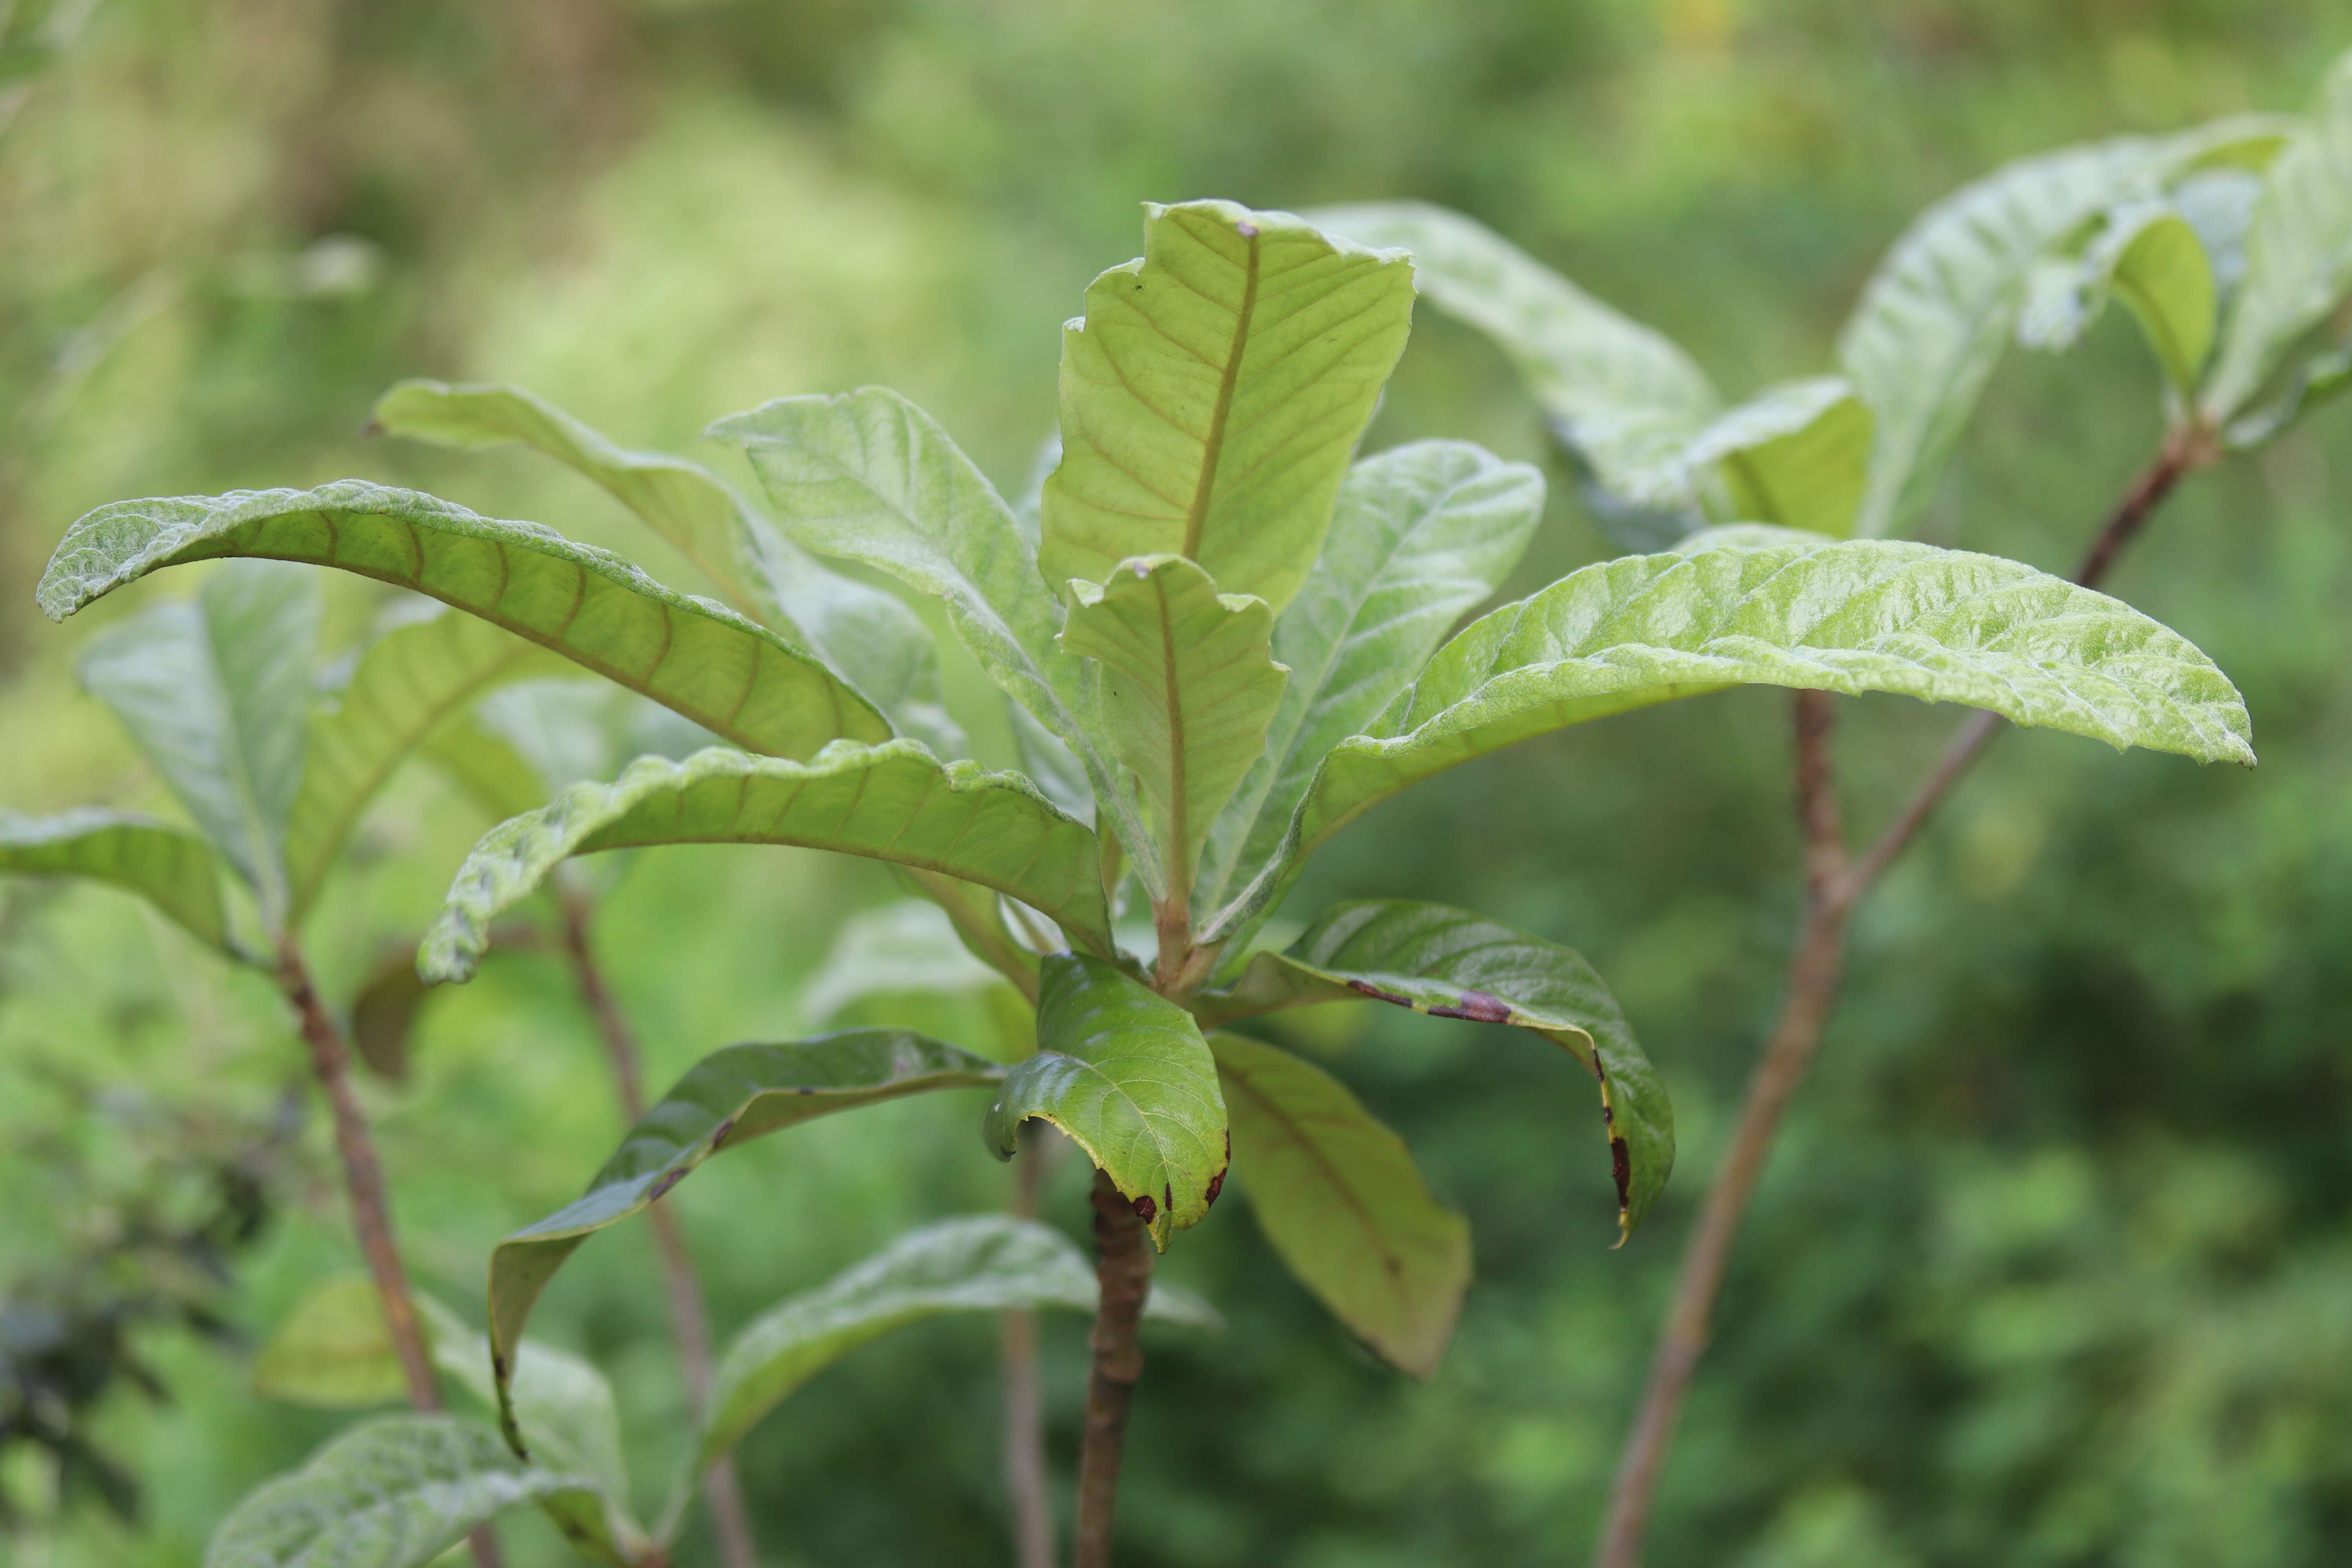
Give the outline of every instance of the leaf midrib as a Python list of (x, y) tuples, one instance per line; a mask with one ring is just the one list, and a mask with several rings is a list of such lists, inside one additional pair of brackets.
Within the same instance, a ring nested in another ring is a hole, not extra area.
[(1244, 290), (1211, 418), (1194, 493), (1187, 517), (1182, 555), (1197, 561), (1232, 412), (1240, 369), (1253, 321), (1260, 274), (1260, 232), (1255, 224), (1242, 223), (1235, 228), (1244, 240)]

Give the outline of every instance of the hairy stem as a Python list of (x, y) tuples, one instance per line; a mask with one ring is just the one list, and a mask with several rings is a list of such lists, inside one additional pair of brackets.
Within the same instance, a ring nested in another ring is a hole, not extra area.
[[(1055, 1568), (1055, 1543), (1046, 1478), (1044, 1411), (1038, 1363), (1035, 1313), (1025, 1310), (1005, 1311), (1000, 1318), (1000, 1360), (1003, 1404), (1002, 1456), (1003, 1476), (1013, 1527), (1017, 1568)], [(1024, 1220), (1036, 1217), (1038, 1193), (1051, 1145), (1043, 1135), (1033, 1135), (1015, 1157), (1011, 1212)]]
[(1154, 1254), (1146, 1226), (1107, 1174), (1097, 1170), (1093, 1189), (1100, 1302), (1089, 1341), (1092, 1357), (1080, 1474), (1075, 1568), (1109, 1568), (1118, 1490), (1129, 1409), (1144, 1362), (1138, 1340), (1138, 1326), (1150, 1286)]
[[(573, 879), (562, 887), (562, 942), (581, 997), (596, 1022), (625, 1120), (633, 1127), (646, 1112), (641, 1056), (635, 1033), (612, 992), (594, 954), (591, 932), (593, 901)], [(707, 1409), (713, 1379), (713, 1361), (707, 1311), (696, 1268), (674, 1211), (657, 1203), (646, 1211), (656, 1247), (690, 1415), (698, 1420)], [(758, 1553), (732, 1454), (716, 1459), (703, 1476), (704, 1492), (724, 1568), (758, 1568)]]
[[(1940, 757), (1870, 848), (1849, 866), (1827, 746), (1832, 700), (1821, 692), (1799, 692), (1796, 700), (1796, 776), (1800, 814), (1806, 832), (1808, 895), (1804, 921), (1790, 965), (1781, 1013), (1750, 1079), (1729, 1151), (1706, 1197), (1686, 1250), (1643, 1394), (1621, 1463), (1595, 1558), (1595, 1568), (1637, 1568), (1654, 1491), (1684, 1398), (1708, 1337), (1711, 1316), (1740, 1217), (1758, 1181), (1789, 1099), (1816, 1050), (1834, 1005), (1848, 918), (1854, 905), (1916, 837), (1953, 787), (2001, 728), (1998, 715), (1978, 711), (1962, 723)], [(2126, 489), (2082, 560), (2074, 580), (2095, 587), (2182, 478), (2217, 458), (2220, 447), (2210, 431), (2192, 426), (2176, 432)]]

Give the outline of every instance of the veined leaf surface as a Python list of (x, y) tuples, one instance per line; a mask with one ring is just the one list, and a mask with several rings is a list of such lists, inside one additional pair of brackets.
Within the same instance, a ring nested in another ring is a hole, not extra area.
[(1236, 1170), (1258, 1225), (1288, 1268), (1347, 1327), (1392, 1364), (1424, 1380), (1433, 1374), (1451, 1337), (1472, 1272), (1468, 1223), (1433, 1196), (1404, 1143), (1331, 1075), (1284, 1050), (1228, 1033), (1209, 1036), (1232, 1121)]
[(1257, 595), (1277, 610), (1292, 598), (1320, 546), (1339, 482), (1408, 336), (1414, 289), (1408, 260), (1328, 236), (1289, 213), (1256, 212), (1223, 200), (1147, 206), (1144, 257), (1100, 275), (1087, 290), (1085, 317), (1066, 326), (1060, 384), (1061, 461), (1043, 489), (1041, 565), (1049, 583), (1105, 581), (1121, 560), (1173, 553), (1198, 562), (1225, 592)]
[(1340, 490), (1329, 534), (1300, 592), (1275, 622), (1271, 654), (1292, 671), (1266, 734), (1265, 748), (1211, 833), (1197, 901), (1204, 910), (1221, 906), (1234, 880), (1271, 859), (1323, 756), (1339, 741), (1361, 730), (1407, 685), (1462, 615), (1490, 595), (1517, 563), (1543, 510), (1543, 478), (1528, 465), (1505, 462), (1468, 442), (1425, 441), (1390, 450), (1354, 465)]
[(1412, 900), (1361, 900), (1326, 910), (1285, 952), (1256, 952), (1231, 990), (1197, 998), (1196, 1008), (1209, 1025), (1301, 1005), (1369, 997), (1437, 1016), (1506, 1025), (1537, 1033), (1567, 1051), (1597, 1078), (1621, 1219), (1621, 1241), (1638, 1226), (1665, 1183), (1674, 1160), (1673, 1115), (1666, 1094), (1608, 988), (1578, 952), (1459, 909)]
[(1214, 1062), (1191, 1015), (1103, 960), (1063, 952), (1042, 960), (1036, 1053), (1009, 1070), (983, 1120), (982, 1139), (1001, 1160), (1017, 1152), (1021, 1125), (1032, 1117), (1047, 1121), (1072, 1138), (1132, 1203), (1163, 1252), (1172, 1233), (1203, 1219), (1217, 1194), (1230, 1152)]
[(481, 841), (460, 869), (420, 952), (420, 970), (436, 982), (468, 979), (497, 914), (532, 892), (554, 867), (570, 856), (616, 848), (697, 843), (794, 845), (866, 856), (959, 878), (1016, 897), (1054, 919), (1076, 939), (1108, 952), (1111, 946), (1093, 834), (1053, 807), (1018, 774), (989, 773), (968, 762), (942, 763), (915, 742), (899, 740), (871, 747), (839, 742), (805, 764), (712, 748), (678, 762), (643, 756), (612, 784), (573, 784), (543, 809), (502, 824)]
[(138, 816), (86, 808), (41, 819), (0, 810), (0, 872), (31, 876), (77, 876), (106, 883), (141, 896), (192, 934), (222, 952), (234, 954), (219, 889), (219, 866), (212, 847), (201, 838), (168, 825)]
[(226, 556), (256, 556), (334, 566), (425, 593), (550, 648), (594, 672), (661, 702), (749, 752), (804, 758), (831, 739), (882, 740), (890, 733), (884, 717), (811, 656), (723, 606), (669, 591), (619, 557), (573, 543), (535, 524), (491, 521), (430, 496), (348, 479), (309, 491), (278, 490), (117, 502), (89, 513), (71, 527), (41, 581), (38, 602), (52, 619), (61, 619), (99, 596), (162, 566)]

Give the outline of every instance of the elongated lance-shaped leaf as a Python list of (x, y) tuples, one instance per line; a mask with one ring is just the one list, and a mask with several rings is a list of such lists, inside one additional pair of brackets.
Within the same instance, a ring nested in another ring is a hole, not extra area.
[(818, 655), (891, 718), (894, 725), (947, 756), (962, 755), (963, 739), (943, 708), (935, 642), (918, 616), (891, 595), (828, 570), (776, 532), (720, 476), (702, 465), (665, 454), (623, 448), (553, 404), (519, 387), (411, 381), (392, 387), (375, 406), (374, 424), (387, 432), (467, 448), (520, 442), (556, 459), (605, 489), (704, 572), (733, 607)]
[(296, 919), (314, 901), (338, 852), (367, 805), (405, 758), (474, 699), (505, 682), (569, 668), (544, 648), (470, 616), (445, 612), (426, 620), (396, 626), (362, 653), (338, 710), (313, 719), (301, 787), (291, 806), (287, 858)]
[(1208, 927), (1203, 941), (1231, 936), (1287, 883), (1303, 856), (1370, 805), (1445, 768), (1543, 731), (1735, 684), (1764, 684), (1854, 694), (1881, 691), (1985, 708), (2016, 722), (2212, 761), (2253, 762), (2245, 705), (2225, 676), (2187, 640), (2116, 600), (2008, 560), (1895, 541), (1843, 541), (1629, 557), (1588, 567), (1465, 628), (1364, 734), (1344, 741), (1329, 754), (1294, 821), (1288, 850)]
[(1683, 451), (1715, 416), (1720, 401), (1703, 371), (1671, 340), (1606, 306), (1473, 219), (1442, 208), (1412, 202), (1314, 209), (1309, 220), (1368, 245), (1402, 247), (1412, 253), (1417, 286), (1433, 303), (1487, 334), (1515, 363), (1562, 438), (1588, 462), (1603, 489), (1641, 510), (1696, 512), (1682, 471)]
[(1038, 573), (1036, 545), (980, 470), (927, 414), (893, 391), (872, 386), (842, 395), (784, 398), (717, 422), (709, 436), (741, 447), (765, 486), (785, 531), (811, 551), (878, 569), (941, 601), (956, 633), (994, 681), (1075, 753), (1123, 840), (1141, 843), (1146, 836), (1101, 734), (1097, 701), (1082, 660), (1060, 647), (1061, 604)]
[(573, 543), (535, 524), (491, 521), (430, 496), (348, 479), (309, 491), (278, 490), (112, 503), (79, 520), (59, 545), (38, 588), (39, 605), (58, 620), (99, 596), (162, 566), (226, 556), (257, 556), (334, 566), (425, 593), (535, 642), (677, 711), (734, 744), (766, 754), (805, 758), (831, 739), (882, 740), (890, 734), (887, 719), (813, 657), (723, 606), (667, 590), (617, 556)]
[(593, 1234), (648, 1207), (719, 1149), (832, 1113), (936, 1089), (994, 1086), (1005, 1069), (970, 1052), (900, 1030), (856, 1030), (786, 1044), (742, 1044), (720, 1049), (696, 1065), (636, 1123), (578, 1201), (502, 1240), (490, 1255), (488, 1299), (489, 1331), (502, 1426), (517, 1452), (526, 1452), (511, 1401), (512, 1353), (539, 1296), (569, 1256)]
[(1560, 1046), (1595, 1076), (1600, 1087), (1603, 1126), (1619, 1205), (1622, 1242), (1640, 1225), (1665, 1182), (1674, 1160), (1673, 1116), (1667, 1096), (1610, 991), (1579, 952), (1526, 931), (1461, 910), (1412, 900), (1361, 900), (1326, 910), (1286, 951), (1255, 953), (1234, 987), (1196, 1000), (1201, 1016), (1211, 1024), (1291, 1006), (1367, 996), (1430, 1015), (1526, 1028)]
[(419, 954), (420, 971), (436, 982), (470, 978), (497, 914), (530, 894), (564, 858), (607, 849), (696, 843), (769, 844), (828, 848), (950, 875), (1016, 897), (1056, 921), (1072, 937), (1108, 952), (1111, 947), (1092, 833), (1056, 810), (1015, 773), (992, 773), (969, 762), (942, 763), (918, 743), (902, 740), (870, 747), (838, 742), (806, 764), (712, 748), (677, 763), (659, 757), (639, 758), (613, 784), (577, 784), (540, 811), (506, 822), (483, 839), (460, 869)]
[(1414, 293), (1411, 263), (1327, 235), (1292, 214), (1255, 212), (1226, 201), (1147, 205), (1144, 257), (1101, 274), (1087, 290), (1085, 317), (1066, 325), (1060, 383), (1061, 462), (1043, 489), (1041, 564), (1049, 582), (1102, 581), (1127, 558), (1178, 553), (1199, 563), (1224, 591), (1256, 595), (1278, 610), (1296, 592), (1322, 542), (1339, 485), (1408, 336)]
[(585, 1479), (521, 1464), (501, 1447), (495, 1433), (473, 1422), (441, 1415), (385, 1415), (342, 1434), (321, 1448), (303, 1468), (264, 1485), (247, 1498), (219, 1528), (205, 1554), (205, 1568), (422, 1568), (473, 1529), (507, 1510), (563, 1492), (587, 1490)]
[(2199, 400), (2212, 422), (2223, 425), (2245, 413), (2296, 345), (2352, 296), (2352, 52), (2333, 64), (2307, 116), (2272, 164), (2246, 235), (2244, 274), (2230, 313), (2213, 370)]
[[(788, 1298), (757, 1317), (723, 1350), (715, 1372), (710, 1405), (692, 1470), (698, 1473), (730, 1449), (767, 1414), (815, 1374), (859, 1346), (915, 1322), (948, 1312), (1065, 1309), (1092, 1312), (1099, 1292), (1092, 1265), (1061, 1232), (1033, 1221), (990, 1214), (950, 1220), (914, 1230), (820, 1287)], [(1145, 1307), (1146, 1317), (1194, 1327), (1217, 1328), (1223, 1321), (1209, 1304), (1183, 1289), (1155, 1280)]]
[(220, 894), (218, 860), (209, 844), (190, 833), (142, 816), (98, 809), (84, 809), (37, 819), (0, 809), (0, 873), (37, 876), (82, 877), (142, 896), (162, 913), (202, 941), (232, 957), (236, 954)]
[(1349, 1329), (1390, 1363), (1420, 1378), (1433, 1376), (1450, 1340), (1472, 1274), (1468, 1223), (1433, 1196), (1402, 1139), (1369, 1113), (1349, 1089), (1322, 1069), (1276, 1047), (1227, 1033), (1208, 1036), (1232, 1121), (1234, 1168), (1262, 1231), (1293, 1273)]
[(1263, 598), (1222, 593), (1202, 566), (1179, 555), (1154, 555), (1121, 563), (1102, 584), (1074, 581), (1063, 646), (1102, 665), (1104, 728), (1116, 757), (1134, 775), (1150, 815), (1164, 882), (1173, 896), (1187, 896), (1211, 826), (1248, 771), (1265, 753), (1267, 728), (1281, 700), (1288, 671), (1270, 657), (1274, 616)]
[(2111, 209), (2079, 256), (2048, 259), (2029, 274), (2025, 300), (2016, 332), (2027, 347), (2054, 351), (2072, 347), (2102, 312), (2110, 296), (2121, 296), (2138, 321), (2152, 352), (2177, 392), (2190, 391), (2213, 340), (2218, 298), (2213, 268), (2197, 228), (2167, 201), (2143, 199)]
[(1265, 750), (1213, 828), (1195, 902), (1205, 911), (1222, 907), (1234, 881), (1272, 858), (1324, 755), (1341, 740), (1362, 730), (1413, 677), (1462, 615), (1490, 595), (1517, 563), (1542, 512), (1544, 488), (1541, 474), (1526, 464), (1506, 463), (1469, 442), (1425, 441), (1390, 450), (1355, 464), (1342, 487), (1325, 547), (1298, 595), (1276, 620), (1272, 657), (1292, 671), (1266, 735)]
[(84, 653), (80, 671), (85, 686), (111, 708), (205, 835), (255, 889), (265, 920), (276, 931), (291, 918), (286, 850), (290, 814), (301, 783), (322, 600), (316, 581), (298, 568), (248, 561), (214, 574), (194, 601), (156, 605), (102, 636)]
[(1719, 416), (1696, 437), (1682, 458), (1696, 488), (1712, 472), (1722, 493), (1709, 509), (1727, 520), (1753, 521), (1841, 537), (1850, 534), (1866, 486), (1874, 421), (1869, 408), (1842, 377), (1814, 377), (1777, 384)]
[(1225, 1112), (1213, 1059), (1191, 1015), (1105, 961), (1065, 952), (1042, 960), (1036, 1053), (1010, 1069), (982, 1121), (982, 1140), (1001, 1160), (1016, 1153), (1022, 1124), (1031, 1118), (1045, 1120), (1072, 1138), (1131, 1202), (1163, 1252), (1173, 1232), (1199, 1223), (1217, 1196), (1230, 1153)]

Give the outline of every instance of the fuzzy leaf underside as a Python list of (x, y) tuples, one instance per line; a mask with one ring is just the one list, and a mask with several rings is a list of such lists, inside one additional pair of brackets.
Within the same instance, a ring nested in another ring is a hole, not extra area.
[(1002, 1160), (1016, 1152), (1022, 1123), (1034, 1117), (1046, 1121), (1072, 1138), (1134, 1205), (1163, 1252), (1173, 1231), (1198, 1224), (1214, 1202), (1229, 1156), (1225, 1113), (1213, 1061), (1191, 1015), (1101, 959), (1061, 952), (1043, 959), (1037, 1016), (1037, 1052), (1008, 1071), (982, 1122), (983, 1142)]
[(510, 1390), (511, 1356), (537, 1300), (563, 1262), (590, 1236), (651, 1205), (717, 1151), (825, 1115), (931, 1090), (994, 1086), (1005, 1069), (970, 1052), (900, 1030), (856, 1030), (781, 1045), (748, 1044), (721, 1048), (697, 1064), (636, 1123), (578, 1201), (502, 1240), (491, 1252), (488, 1297), (489, 1328), (501, 1422), (509, 1443), (521, 1449)]
[(838, 742), (805, 764), (711, 747), (680, 762), (642, 756), (614, 783), (574, 784), (542, 809), (502, 824), (481, 841), (458, 872), (420, 951), (419, 968), (431, 981), (462, 981), (471, 975), (496, 915), (530, 894), (564, 858), (608, 849), (697, 843), (792, 845), (865, 856), (968, 880), (1019, 899), (1057, 921), (1074, 939), (1108, 952), (1111, 945), (1093, 834), (1053, 807), (1017, 774), (989, 773), (968, 762), (941, 763), (917, 742), (895, 740), (875, 747)]
[(1275, 1047), (1219, 1032), (1209, 1037), (1232, 1122), (1234, 1167), (1257, 1223), (1290, 1270), (1355, 1334), (1397, 1368), (1424, 1379), (1434, 1374), (1454, 1327), (1472, 1271), (1468, 1223), (1433, 1198), (1402, 1139), (1370, 1115), (1348, 1089), (1322, 1069)]
[(101, 882), (141, 896), (196, 938), (226, 953), (235, 953), (220, 894), (218, 860), (209, 843), (184, 830), (138, 816), (97, 809), (85, 809), (38, 819), (0, 810), (0, 872), (29, 876), (74, 876)]
[(1674, 1161), (1673, 1113), (1666, 1093), (1610, 991), (1579, 952), (1523, 931), (1458, 909), (1411, 900), (1362, 900), (1328, 908), (1286, 952), (1255, 953), (1234, 987), (1197, 998), (1196, 1008), (1208, 1026), (1301, 1005), (1369, 997), (1429, 1015), (1515, 1026), (1538, 1034), (1566, 1050), (1597, 1078), (1621, 1222), (1621, 1242), (1637, 1228), (1664, 1184)]
[(890, 734), (888, 721), (814, 658), (720, 605), (668, 590), (616, 555), (576, 544), (536, 524), (489, 520), (430, 496), (348, 479), (308, 491), (278, 490), (127, 501), (100, 508), (73, 524), (53, 557), (37, 593), (44, 612), (59, 620), (108, 592), (163, 566), (227, 556), (254, 556), (332, 566), (424, 593), (535, 642), (679, 712), (736, 745), (765, 754), (804, 758), (835, 737), (879, 742)]
[(1133, 557), (1179, 553), (1198, 562), (1225, 592), (1257, 595), (1277, 610), (1289, 601), (1317, 553), (1351, 453), (1405, 344), (1415, 292), (1406, 258), (1330, 237), (1294, 216), (1207, 201), (1147, 207), (1144, 257), (1102, 274), (1087, 289), (1085, 316), (1065, 327), (1060, 383), (1061, 461), (1043, 488), (1041, 564), (1048, 582), (1105, 582), (1118, 563)]

